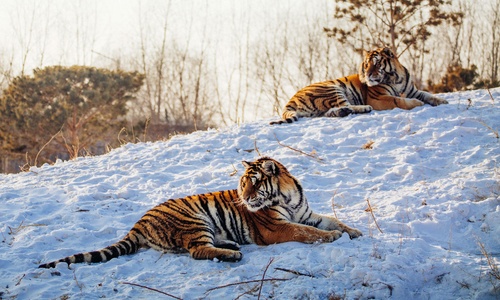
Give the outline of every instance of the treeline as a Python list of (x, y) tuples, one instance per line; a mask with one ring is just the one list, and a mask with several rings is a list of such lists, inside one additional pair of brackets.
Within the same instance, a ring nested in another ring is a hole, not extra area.
[[(385, 45), (393, 47), (422, 88), (436, 92), (448, 92), (466, 89), (498, 86), (498, 70), (500, 43), (500, 0), (482, 0), (480, 6), (473, 0), (386, 1), (375, 4), (369, 0), (277, 2), (265, 10), (257, 10), (248, 3), (235, 5), (232, 10), (223, 12), (226, 23), (215, 23), (214, 7), (206, 3), (187, 10), (170, 1), (138, 3), (124, 45), (99, 47), (100, 30), (93, 16), (99, 13), (96, 2), (76, 1), (68, 13), (55, 15), (48, 3), (36, 1), (21, 1), (12, 31), (17, 38), (15, 54), (0, 48), (0, 142), (1, 172), (17, 172), (24, 166), (38, 165), (85, 155), (101, 154), (126, 142), (148, 141), (166, 138), (171, 134), (228, 125), (277, 115), (295, 91), (310, 83), (355, 73), (361, 60), (360, 50)], [(48, 39), (55, 34), (64, 37), (58, 59), (50, 66)], [(59, 27), (45, 20), (47, 16), (64, 23), (64, 27)]]

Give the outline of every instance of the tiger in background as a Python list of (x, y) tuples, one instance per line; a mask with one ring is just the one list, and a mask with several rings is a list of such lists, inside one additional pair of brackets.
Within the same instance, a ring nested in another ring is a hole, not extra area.
[(253, 162), (242, 162), (246, 169), (240, 179), (237, 189), (167, 200), (148, 211), (132, 228), (122, 240), (100, 250), (72, 255), (52, 262), (41, 264), (39, 268), (52, 268), (63, 261), (68, 264), (85, 262), (89, 263), (104, 262), (122, 255), (133, 254), (141, 248), (151, 248), (165, 252), (187, 252), (195, 259), (214, 259), (233, 262), (242, 260), (239, 244), (248, 244), (267, 245), (292, 241), (305, 243), (332, 242), (340, 238), (343, 232), (347, 232), (351, 239), (362, 235), (361, 231), (348, 226), (333, 217), (314, 213), (309, 206), (300, 183), (288, 171), (281, 163), (268, 157), (262, 157)]
[(271, 125), (275, 124), (292, 123), (302, 117), (342, 117), (355, 113), (368, 113), (373, 110), (387, 110), (395, 108), (400, 108), (409, 110), (422, 105), (426, 103), (435, 106), (449, 102), (424, 91), (418, 90), (415, 86), (411, 76), (406, 68), (401, 64), (391, 49), (386, 47), (373, 50), (368, 52), (364, 51), (364, 59), (357, 74), (337, 79), (312, 84), (298, 91), (287, 103), (282, 114), (282, 120), (270, 122)]

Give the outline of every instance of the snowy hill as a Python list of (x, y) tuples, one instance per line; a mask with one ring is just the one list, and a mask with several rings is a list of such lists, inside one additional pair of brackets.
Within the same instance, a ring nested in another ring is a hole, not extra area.
[[(403, 299), (500, 299), (500, 281), (491, 275), (487, 256), (498, 266), (500, 251), (500, 88), (490, 90), (494, 99), (484, 90), (440, 95), (451, 103), (437, 107), (424, 106), (408, 111), (398, 109), (336, 119), (327, 118), (301, 119), (293, 124), (269, 127), (267, 120), (175, 137), (165, 142), (128, 144), (104, 156), (90, 157), (33, 168), (27, 173), (0, 176), (0, 299), (37, 299), (156, 298), (164, 295), (143, 287), (156, 289), (183, 299), (256, 299), (266, 267), (265, 279), (284, 278), (262, 282), (261, 299), (324, 299), (335, 296), (348, 299)], [(362, 231), (365, 236), (351, 241), (345, 233), (340, 240), (327, 244), (286, 243), (264, 247), (249, 245), (242, 246), (243, 260), (237, 263), (222, 263), (194, 260), (186, 254), (164, 254), (150, 249), (99, 264), (74, 264), (70, 270), (63, 263), (54, 269), (37, 269), (38, 264), (79, 252), (100, 249), (119, 240), (148, 209), (170, 198), (235, 188), (243, 169), (240, 161), (257, 159), (259, 153), (279, 160), (301, 181), (311, 206), (317, 213), (334, 214), (343, 222)], [(373, 216), (368, 209), (368, 200), (373, 209)]]

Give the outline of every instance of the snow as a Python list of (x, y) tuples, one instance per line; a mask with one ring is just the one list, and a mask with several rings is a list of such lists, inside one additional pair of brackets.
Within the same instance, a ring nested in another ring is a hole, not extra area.
[[(335, 296), (347, 299), (499, 299), (500, 281), (491, 275), (486, 256), (482, 254), (480, 243), (497, 266), (500, 253), (500, 154), (498, 133), (500, 129), (500, 88), (490, 90), (494, 99), (484, 90), (441, 94), (451, 104), (433, 107), (427, 105), (408, 111), (398, 109), (338, 118), (304, 118), (293, 124), (269, 126), (271, 119), (177, 136), (163, 142), (127, 144), (105, 155), (58, 162), (15, 175), (0, 175), (0, 299), (49, 299), (143, 298), (164, 296), (148, 287), (185, 299), (254, 299), (258, 296), (262, 278), (283, 278), (288, 280), (262, 282), (261, 299), (324, 299)], [(186, 254), (161, 253), (151, 249), (98, 264), (73, 264), (70, 269), (63, 263), (52, 269), (38, 269), (39, 264), (80, 252), (100, 249), (122, 238), (139, 218), (149, 209), (165, 200), (195, 194), (235, 188), (243, 171), (242, 160), (252, 160), (265, 154), (282, 162), (294, 176), (300, 180), (313, 210), (319, 213), (334, 215), (349, 226), (360, 229), (365, 235), (352, 241), (346, 235), (333, 243), (308, 245), (294, 242), (267, 246), (243, 245), (243, 261), (232, 263), (194, 260)], [(309, 276), (294, 274), (279, 269), (295, 271)], [(369, 212), (367, 199), (373, 210), (373, 215)]]

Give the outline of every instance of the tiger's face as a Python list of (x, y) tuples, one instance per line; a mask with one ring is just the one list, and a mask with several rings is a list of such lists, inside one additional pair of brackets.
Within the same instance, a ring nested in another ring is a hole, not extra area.
[(276, 199), (277, 189), (275, 187), (279, 181), (280, 169), (278, 164), (279, 163), (272, 159), (264, 157), (252, 162), (243, 161), (242, 163), (246, 169), (240, 180), (238, 188), (238, 193), (241, 200), (250, 211), (254, 212), (266, 207), (277, 205), (280, 201)]
[(398, 68), (400, 65), (396, 57), (390, 48), (378, 48), (374, 50), (366, 52), (364, 52), (364, 60), (360, 67), (359, 74), (360, 81), (370, 87), (382, 84), (392, 84)]

